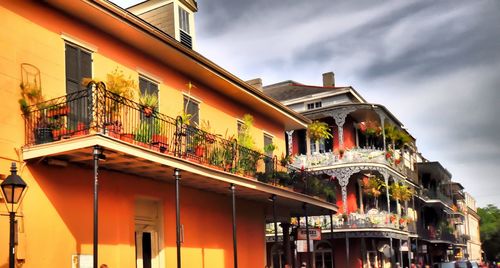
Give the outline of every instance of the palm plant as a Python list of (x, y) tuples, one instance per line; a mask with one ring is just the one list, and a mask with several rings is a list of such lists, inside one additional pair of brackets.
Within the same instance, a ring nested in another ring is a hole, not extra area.
[(327, 123), (318, 121), (313, 121), (308, 127), (308, 132), (309, 136), (313, 141), (317, 141), (321, 139), (325, 139), (332, 138), (333, 136)]
[(147, 117), (151, 116), (154, 110), (157, 108), (158, 104), (158, 99), (156, 95), (157, 94), (153, 94), (146, 92), (142, 93), (142, 91), (139, 96), (139, 103), (141, 106), (143, 110), (144, 115)]

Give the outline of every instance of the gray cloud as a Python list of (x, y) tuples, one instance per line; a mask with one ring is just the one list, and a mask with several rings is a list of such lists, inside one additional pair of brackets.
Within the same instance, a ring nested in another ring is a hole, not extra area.
[(399, 118), (416, 138), (420, 150), (428, 159), (440, 161), (477, 199), (480, 206), (492, 203), (500, 206), (500, 196), (494, 194), (499, 178), (496, 172), (500, 161), (500, 121), (497, 117), (500, 113), (500, 1), (479, 0), (475, 1), (448, 0), (442, 1), (386, 1), (268, 0), (200, 0), (196, 19), (198, 51), (243, 79), (262, 77), (266, 84), (290, 79), (309, 84), (321, 84), (321, 73), (333, 70), (336, 74), (337, 84), (354, 86), (368, 101), (385, 105)]

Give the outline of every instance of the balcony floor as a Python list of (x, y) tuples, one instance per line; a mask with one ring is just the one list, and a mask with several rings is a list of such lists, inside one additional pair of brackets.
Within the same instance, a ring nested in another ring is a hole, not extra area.
[[(290, 190), (260, 182), (255, 179), (233, 174), (168, 154), (149, 149), (101, 134), (96, 133), (23, 148), (23, 157), (25, 161), (41, 161), (45, 159), (55, 159), (89, 168), (93, 166), (93, 146), (98, 145), (103, 148), (107, 160), (99, 162), (99, 168), (137, 175), (141, 177), (174, 183), (173, 168), (180, 168), (182, 176), (181, 185), (222, 194), (230, 194), (228, 187), (232, 184), (236, 185), (236, 191), (237, 197), (270, 204), (268, 198), (273, 194), (278, 196), (277, 203), (278, 218), (284, 219), (293, 216), (304, 214), (302, 208), (304, 203), (310, 204), (308, 211), (309, 215), (324, 215), (331, 211), (337, 211), (337, 206), (322, 200)], [(272, 210), (268, 209), (268, 219)]]

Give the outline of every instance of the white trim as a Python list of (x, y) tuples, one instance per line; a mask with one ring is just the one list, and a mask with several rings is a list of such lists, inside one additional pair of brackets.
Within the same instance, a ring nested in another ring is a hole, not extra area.
[(98, 51), (98, 47), (92, 44), (63, 32), (61, 32), (60, 36), (64, 41), (78, 46), (84, 49), (89, 51), (90, 53), (94, 53)]
[(162, 84), (163, 83), (162, 79), (157, 76), (150, 73), (139, 67), (136, 67), (136, 70), (139, 75), (140, 78), (141, 76), (146, 79), (158, 84)]
[(198, 98), (193, 96), (193, 95), (183, 92), (182, 94), (184, 98), (185, 97), (186, 97), (194, 101), (194, 102), (198, 102), (196, 103), (200, 104), (204, 102)]
[(140, 5), (135, 7), (133, 6), (125, 9), (137, 16), (141, 15), (145, 13), (161, 7), (170, 3), (174, 1), (170, 1), (166, 0), (168, 1), (161, 1), (157, 3), (149, 5), (146, 5), (142, 7), (138, 7), (142, 4), (138, 4)]
[(265, 135), (266, 135), (270, 137), (274, 140), (275, 136), (276, 135), (271, 134), (268, 132), (264, 130), (262, 130), (264, 136)]
[(304, 96), (302, 97), (284, 101), (281, 103), (286, 106), (303, 102), (311, 102), (315, 99), (320, 99), (324, 98), (338, 95), (342, 95), (349, 92), (353, 93), (352, 92), (349, 88), (348, 90), (344, 90), (332, 92), (326, 92), (315, 94)]

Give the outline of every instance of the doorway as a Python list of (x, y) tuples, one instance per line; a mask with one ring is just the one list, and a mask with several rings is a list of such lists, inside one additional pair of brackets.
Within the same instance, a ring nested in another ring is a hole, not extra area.
[(332, 249), (331, 245), (327, 242), (320, 242), (322, 243), (318, 243), (315, 249), (314, 254), (315, 267), (318, 268), (333, 268), (333, 260)]
[(136, 268), (160, 268), (160, 240), (159, 236), (160, 236), (161, 213), (159, 202), (154, 200), (139, 199), (135, 201), (135, 217), (134, 221), (135, 225), (135, 238), (136, 260)]

